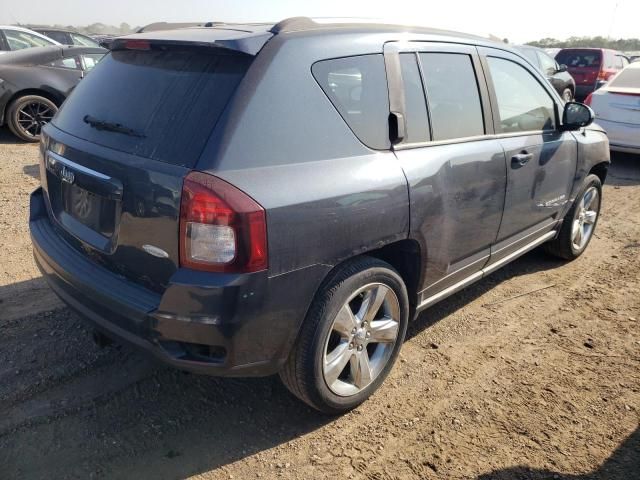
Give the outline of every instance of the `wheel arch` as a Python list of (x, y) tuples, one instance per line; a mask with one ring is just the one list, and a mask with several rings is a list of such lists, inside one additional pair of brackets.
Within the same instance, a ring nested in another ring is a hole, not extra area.
[(594, 174), (599, 177), (600, 181), (604, 185), (607, 176), (608, 170), (610, 163), (608, 162), (600, 162), (591, 167), (589, 174)]

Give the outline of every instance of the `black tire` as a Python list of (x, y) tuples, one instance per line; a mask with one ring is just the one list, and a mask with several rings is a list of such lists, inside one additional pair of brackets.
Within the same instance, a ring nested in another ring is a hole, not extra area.
[(565, 88), (562, 93), (561, 95), (564, 101), (566, 102), (570, 102), (574, 100), (574, 96), (573, 91), (569, 88)]
[[(572, 206), (565, 216), (559, 233), (557, 237), (544, 245), (545, 250), (552, 255), (567, 260), (572, 260), (578, 258), (586, 249), (592, 238), (596, 228), (602, 202), (602, 184), (598, 176), (592, 174), (587, 176), (583, 183), (583, 185)], [(592, 186), (597, 190), (598, 196), (597, 214), (591, 231), (585, 243), (580, 248), (576, 248), (574, 244), (572, 235), (574, 223), (576, 219), (580, 205), (585, 194)]]
[[(58, 107), (49, 99), (35, 95), (27, 95), (17, 98), (12, 102), (7, 111), (7, 123), (9, 128), (13, 134), (22, 140), (29, 142), (38, 142), (40, 138), (40, 133), (41, 129), (53, 116), (58, 111)], [(33, 125), (25, 124), (28, 118), (24, 115), (33, 115)], [(43, 112), (42, 116), (35, 112), (38, 111)], [(24, 111), (29, 109), (29, 112)]]
[[(393, 366), (405, 337), (409, 312), (409, 305), (406, 287), (400, 275), (387, 263), (371, 257), (359, 257), (336, 269), (322, 285), (313, 301), (303, 324), (296, 343), (280, 373), (280, 377), (286, 387), (301, 400), (321, 412), (332, 415), (341, 414), (354, 408), (366, 400), (382, 383)], [(390, 355), (386, 363), (372, 382), (358, 393), (350, 396), (340, 396), (333, 392), (326, 383), (323, 371), (323, 364), (326, 346), (337, 314), (347, 303), (350, 297), (361, 288), (372, 283), (381, 284), (391, 289), (397, 298), (400, 309), (397, 336)]]

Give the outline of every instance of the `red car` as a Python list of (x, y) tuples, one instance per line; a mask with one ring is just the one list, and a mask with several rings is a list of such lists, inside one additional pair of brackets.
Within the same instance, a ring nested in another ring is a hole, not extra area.
[(561, 65), (566, 65), (569, 73), (573, 76), (576, 84), (575, 98), (581, 101), (592, 92), (600, 87), (627, 65), (629, 64), (629, 60), (620, 52), (608, 49), (590, 48), (564, 48), (556, 56), (557, 62)]

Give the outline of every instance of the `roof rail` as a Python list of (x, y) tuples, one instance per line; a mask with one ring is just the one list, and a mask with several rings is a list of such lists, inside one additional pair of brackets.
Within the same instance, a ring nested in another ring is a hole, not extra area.
[(318, 24), (308, 17), (292, 17), (283, 20), (274, 25), (269, 31), (270, 32), (276, 35), (282, 33), (293, 31), (302, 30), (313, 28)]

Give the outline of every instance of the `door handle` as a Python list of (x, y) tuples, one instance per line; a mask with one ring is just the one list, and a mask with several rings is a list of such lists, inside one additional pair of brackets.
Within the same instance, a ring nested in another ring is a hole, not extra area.
[(533, 154), (531, 153), (523, 152), (513, 156), (511, 159), (512, 165), (520, 166), (524, 166), (526, 164), (533, 158)]

